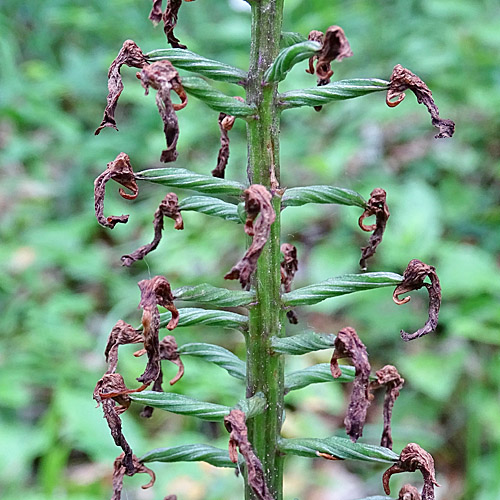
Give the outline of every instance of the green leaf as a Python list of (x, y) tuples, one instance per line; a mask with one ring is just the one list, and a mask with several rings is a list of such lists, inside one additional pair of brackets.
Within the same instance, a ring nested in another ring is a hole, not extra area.
[(201, 174), (186, 169), (170, 167), (166, 168), (150, 169), (139, 172), (135, 175), (136, 179), (149, 181), (172, 187), (177, 187), (197, 191), (202, 193), (218, 195), (229, 195), (238, 197), (242, 196), (243, 192), (246, 188), (243, 184), (237, 182)]
[(183, 77), (182, 84), (187, 93), (201, 100), (211, 108), (219, 112), (223, 112), (232, 116), (243, 117), (251, 116), (256, 114), (256, 108), (227, 95), (214, 88), (201, 78), (195, 77)]
[(353, 382), (355, 375), (355, 368), (348, 365), (341, 366), (342, 375), (338, 378), (334, 378), (331, 372), (329, 363), (321, 363), (310, 367), (292, 372), (285, 376), (285, 393), (303, 388), (314, 383), (335, 382)]
[(153, 51), (146, 54), (149, 61), (168, 60), (177, 68), (197, 73), (201, 75), (215, 80), (228, 82), (242, 85), (246, 82), (247, 74), (242, 70), (219, 61), (209, 59), (188, 50), (182, 49), (171, 48), (169, 49), (162, 49)]
[(280, 46), (281, 48), (285, 48), (298, 43), (302, 42), (307, 41), (307, 37), (297, 32), (282, 32), (280, 38)]
[(165, 448), (159, 448), (149, 451), (139, 459), (141, 463), (156, 462), (172, 463), (175, 462), (190, 462), (203, 461), (217, 467), (225, 467), (236, 468), (238, 465), (231, 462), (228, 451), (208, 445), (202, 444), (192, 444)]
[(320, 43), (312, 41), (304, 41), (282, 49), (272, 64), (264, 74), (264, 82), (278, 82), (284, 80), (288, 72), (298, 63), (313, 56), (321, 47)]
[(238, 409), (242, 411), (246, 414), (246, 419), (254, 417), (263, 413), (267, 407), (267, 402), (263, 393), (258, 391), (255, 395), (250, 398), (241, 400), (238, 404), (233, 407), (234, 409)]
[(213, 363), (223, 368), (232, 376), (243, 381), (246, 377), (246, 363), (231, 352), (224, 348), (216, 345), (203, 343), (191, 343), (182, 345), (178, 349), (178, 353), (183, 356), (188, 355), (197, 357)]
[(278, 95), (283, 109), (305, 106), (318, 106), (328, 104), (333, 101), (337, 101), (342, 100), (359, 97), (375, 92), (386, 91), (390, 82), (378, 79), (351, 79), (334, 82), (324, 86), (289, 91)]
[(392, 286), (396, 286), (402, 281), (403, 277), (395, 273), (383, 272), (374, 272), (376, 273), (354, 274), (348, 274), (326, 280), (322, 282), (297, 289), (282, 296), (284, 306), (308, 305), (315, 304), (329, 298), (360, 291)]
[(333, 334), (319, 334), (315, 332), (306, 332), (306, 333), (294, 335), (289, 337), (284, 337), (280, 338), (276, 337), (271, 337), (271, 345), (274, 352), (283, 354), (294, 355), (300, 355), (315, 351), (333, 348), (336, 336)]
[(187, 286), (179, 288), (173, 291), (174, 298), (179, 300), (199, 302), (199, 303), (208, 304), (218, 307), (230, 307), (247, 306), (256, 300), (255, 294), (247, 291), (239, 290), (231, 290), (223, 288), (218, 288), (206, 283), (193, 286)]
[(361, 208), (366, 208), (366, 200), (358, 193), (352, 190), (329, 186), (318, 185), (316, 186), (310, 186), (290, 188), (286, 190), (282, 198), (282, 207), (297, 206), (301, 206), (309, 203), (336, 204), (352, 206), (357, 206)]
[(207, 215), (222, 218), (222, 219), (241, 224), (242, 222), (238, 212), (238, 206), (234, 204), (223, 201), (217, 198), (206, 196), (190, 196), (179, 202), (179, 209), (182, 211), (193, 211)]
[(326, 438), (303, 438), (287, 439), (281, 438), (279, 441), (279, 448), (282, 452), (295, 455), (312, 458), (318, 457), (317, 452), (324, 453), (331, 455), (339, 459), (348, 459), (374, 462), (391, 463), (398, 460), (399, 456), (390, 449), (378, 446), (358, 443), (354, 443), (349, 439), (334, 436)]

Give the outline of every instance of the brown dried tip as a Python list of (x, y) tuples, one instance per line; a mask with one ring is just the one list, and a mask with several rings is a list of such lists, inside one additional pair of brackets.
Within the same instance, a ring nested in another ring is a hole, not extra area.
[(272, 203), (272, 195), (263, 185), (253, 184), (244, 192), (245, 198), (245, 209), (247, 213), (247, 219), (245, 225), (245, 233), (253, 237), (252, 243), (240, 261), (224, 277), (224, 279), (239, 279), (242, 286), (248, 289), (250, 285), (250, 276), (255, 271), (258, 259), (269, 237), (272, 223), (274, 222), (276, 216)]
[(353, 328), (347, 327), (339, 331), (334, 343), (335, 349), (330, 364), (333, 377), (336, 378), (340, 377), (342, 373), (338, 365), (337, 360), (343, 358), (350, 358), (355, 368), (355, 378), (353, 384), (348, 410), (344, 421), (346, 428), (346, 432), (354, 443), (361, 436), (366, 418), (366, 414), (371, 401), (369, 390), (369, 379), (371, 367), (368, 358), (366, 348)]
[(421, 500), (421, 496), (417, 488), (409, 484), (405, 484), (401, 489), (399, 493), (398, 500)]
[(372, 390), (385, 386), (386, 390), (384, 401), (383, 413), (384, 419), (384, 427), (381, 442), (381, 446), (388, 448), (392, 450), (393, 443), (391, 433), (391, 424), (392, 410), (395, 402), (399, 395), (400, 390), (404, 384), (404, 380), (400, 375), (395, 367), (391, 365), (387, 365), (376, 372), (377, 380), (370, 383), (369, 389)]
[(142, 333), (136, 330), (129, 324), (120, 319), (112, 329), (109, 335), (107, 345), (105, 349), (105, 354), (106, 362), (108, 362), (108, 369), (107, 373), (114, 373), (116, 370), (118, 359), (118, 347), (121, 345), (142, 343), (144, 339)]
[(385, 493), (389, 496), (390, 492), (389, 480), (393, 474), (405, 472), (413, 472), (418, 469), (423, 474), (424, 484), (422, 491), (422, 500), (434, 500), (434, 486), (439, 486), (435, 478), (435, 474), (434, 461), (431, 455), (415, 443), (410, 443), (401, 452), (398, 462), (385, 471), (382, 480)]
[(163, 0), (153, 0), (152, 10), (151, 11), (149, 15), (149, 19), (152, 21), (155, 26), (162, 20), (162, 6)]
[(147, 59), (137, 44), (131, 40), (126, 40), (117, 56), (112, 63), (108, 71), (108, 89), (107, 104), (104, 112), (104, 116), (100, 125), (95, 132), (97, 136), (104, 127), (111, 127), (117, 130), (115, 115), (116, 106), (121, 93), (124, 88), (120, 71), (123, 65), (140, 69), (148, 65)]
[[(175, 161), (178, 155), (176, 148), (179, 135), (179, 129), (177, 117), (175, 111), (184, 108), (187, 103), (187, 96), (182, 86), (179, 74), (168, 60), (164, 60), (155, 62), (149, 66), (144, 67), (138, 75), (145, 90), (147, 96), (150, 86), (157, 91), (156, 102), (160, 115), (164, 124), (164, 131), (167, 147), (162, 153), (160, 161), (167, 163)], [(177, 93), (181, 100), (181, 104), (175, 104), (171, 102), (170, 95), (171, 90)]]
[(129, 216), (127, 215), (105, 217), (103, 214), (104, 209), (105, 187), (106, 183), (111, 179), (117, 182), (128, 189), (132, 191), (132, 194), (127, 194), (123, 189), (119, 188), (119, 194), (126, 199), (135, 199), (139, 192), (128, 154), (122, 152), (112, 162), (108, 163), (105, 171), (95, 179), (94, 186), (95, 212), (98, 222), (103, 226), (113, 229), (117, 223), (127, 223)]
[(229, 454), (230, 458), (233, 463), (238, 463), (238, 456), (237, 447), (245, 459), (247, 470), (247, 480), (249, 485), (259, 500), (273, 500), (266, 484), (263, 468), (259, 458), (256, 456), (248, 439), (248, 433), (245, 421), (246, 417), (245, 413), (241, 410), (233, 409), (224, 419), (225, 428), (230, 432), (229, 445)]
[[(360, 268), (364, 271), (368, 270), (366, 263), (367, 259), (374, 255), (379, 244), (381, 243), (385, 229), (390, 213), (386, 201), (386, 191), (381, 188), (375, 188), (371, 193), (366, 209), (360, 217), (358, 223), (361, 229), (367, 232), (374, 231), (370, 238), (367, 246), (362, 248), (361, 251)], [(367, 226), (363, 223), (364, 219), (375, 214), (376, 220), (376, 224)]]
[(409, 89), (414, 93), (417, 99), (418, 103), (425, 105), (430, 113), (433, 126), (441, 130), (434, 138), (445, 138), (453, 136), (455, 128), (455, 123), (451, 120), (440, 118), (438, 108), (433, 100), (431, 91), (423, 81), (416, 75), (406, 68), (398, 64), (394, 67), (386, 97), (386, 102), (389, 107), (396, 107), (405, 97), (405, 91)]
[(147, 489), (153, 486), (156, 480), (155, 473), (150, 469), (140, 462), (138, 458), (133, 454), (132, 457), (133, 472), (129, 471), (124, 463), (125, 454), (123, 453), (115, 459), (113, 475), (113, 495), (111, 500), (120, 500), (123, 484), (124, 475), (132, 476), (139, 473), (143, 473), (147, 474), (152, 478), (148, 484), (142, 486), (142, 489)]
[[(429, 295), (429, 314), (428, 319), (424, 326), (415, 332), (410, 334), (401, 329), (401, 336), (403, 340), (408, 341), (418, 338), (435, 331), (438, 323), (438, 318), (441, 301), (441, 289), (439, 280), (434, 267), (426, 264), (416, 259), (412, 259), (409, 263), (403, 275), (403, 280), (401, 284), (397, 286), (393, 293), (393, 299), (396, 304), (401, 305), (406, 303), (411, 299), (410, 295), (401, 300), (398, 295), (425, 287)], [(430, 280), (430, 284), (423, 282), (427, 276)]]
[[(163, 15), (164, 29), (165, 35), (166, 33), (168, 43), (174, 48), (186, 49), (187, 47), (180, 43), (179, 39), (175, 37), (174, 33), (174, 29), (177, 23), (178, 19), (178, 13), (180, 8), (182, 4), (182, 0), (168, 0), (166, 9)], [(187, 1), (195, 1), (193, 0), (184, 0)], [(161, 1), (160, 3), (160, 11), (161, 9)], [(155, 7), (153, 4), (153, 11)]]
[[(294, 245), (287, 243), (283, 243), (280, 248), (281, 252), (284, 256), (284, 260), (280, 263), (281, 273), (281, 282), (284, 292), (287, 293), (291, 291), (292, 283), (294, 276), (298, 269), (297, 249)], [(298, 319), (294, 311), (290, 310), (286, 314), (288, 319), (291, 324), (298, 324)]]
[(168, 217), (175, 221), (174, 229), (181, 230), (184, 228), (182, 216), (179, 209), (178, 202), (178, 198), (176, 194), (172, 192), (167, 194), (160, 204), (154, 215), (154, 237), (152, 242), (141, 247), (129, 255), (125, 255), (121, 257), (123, 267), (124, 266), (129, 266), (134, 262), (143, 258), (152, 251), (156, 249), (160, 242), (162, 237), (162, 232), (164, 227), (163, 218)]

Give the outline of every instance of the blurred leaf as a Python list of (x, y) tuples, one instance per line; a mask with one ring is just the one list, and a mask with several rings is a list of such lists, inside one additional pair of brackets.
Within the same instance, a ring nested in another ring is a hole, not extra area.
[(231, 290), (223, 288), (218, 288), (206, 283), (198, 285), (182, 287), (173, 291), (174, 298), (180, 300), (197, 302), (218, 307), (230, 307), (247, 306), (256, 300), (254, 293), (241, 290)]

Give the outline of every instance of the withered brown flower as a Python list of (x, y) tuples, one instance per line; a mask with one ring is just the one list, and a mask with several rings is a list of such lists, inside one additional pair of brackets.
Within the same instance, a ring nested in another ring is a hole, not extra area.
[(142, 486), (142, 489), (147, 489), (153, 486), (156, 480), (155, 473), (150, 469), (140, 462), (138, 458), (133, 454), (132, 457), (133, 472), (129, 471), (124, 463), (125, 458), (125, 454), (123, 453), (115, 459), (113, 475), (113, 495), (111, 500), (120, 500), (123, 484), (124, 475), (132, 476), (138, 473), (143, 473), (147, 474), (152, 478), (148, 484)]
[(409, 484), (407, 484), (403, 486), (399, 492), (398, 500), (421, 500), (421, 496), (417, 488)]
[(229, 445), (229, 454), (230, 458), (233, 463), (238, 463), (238, 447), (245, 460), (247, 469), (247, 480), (249, 485), (252, 489), (259, 500), (273, 500), (266, 483), (263, 468), (261, 462), (254, 452), (252, 447), (248, 439), (248, 432), (246, 424), (246, 416), (244, 412), (234, 408), (224, 419), (225, 428), (230, 432)]
[[(437, 326), (441, 300), (441, 289), (439, 280), (434, 267), (426, 264), (416, 259), (412, 259), (409, 263), (403, 275), (403, 282), (395, 288), (393, 295), (393, 299), (396, 304), (401, 305), (407, 303), (412, 297), (408, 296), (403, 299), (399, 299), (400, 294), (407, 293), (425, 287), (429, 295), (429, 314), (428, 319), (423, 327), (411, 334), (401, 330), (401, 336), (406, 342), (423, 336), (434, 331)], [(430, 284), (423, 281), (427, 276), (430, 280)]]
[(152, 242), (143, 246), (136, 250), (132, 254), (122, 256), (121, 258), (123, 265), (128, 267), (134, 262), (143, 258), (152, 251), (156, 249), (160, 242), (162, 237), (162, 233), (164, 226), (163, 217), (169, 217), (175, 221), (174, 229), (181, 230), (184, 228), (182, 216), (179, 209), (178, 202), (178, 198), (176, 194), (172, 192), (167, 194), (160, 204), (154, 215), (154, 237)]
[[(178, 13), (182, 4), (182, 0), (168, 0), (166, 9), (162, 16), (164, 24), (164, 31), (167, 37), (168, 43), (174, 48), (186, 49), (187, 47), (180, 43), (179, 39), (174, 36), (174, 29), (178, 20)], [(158, 6), (156, 5), (159, 1), (154, 1), (153, 5), (153, 9), (150, 15), (150, 20), (154, 10), (155, 12), (154, 16), (158, 14)], [(159, 7), (161, 13), (161, 1)], [(195, 0), (184, 0), (189, 2)], [(156, 16), (153, 20), (155, 23)]]
[(404, 386), (404, 380), (400, 375), (395, 367), (391, 365), (387, 365), (376, 372), (377, 380), (370, 383), (369, 389), (372, 390), (385, 386), (386, 390), (383, 409), (384, 423), (384, 427), (381, 442), (381, 446), (392, 449), (393, 443), (391, 433), (391, 424), (392, 410), (396, 399), (398, 398), (400, 389)]
[(100, 125), (95, 132), (97, 136), (104, 127), (111, 127), (117, 130), (115, 115), (116, 106), (121, 93), (124, 88), (120, 71), (123, 65), (140, 69), (148, 65), (147, 59), (137, 44), (131, 40), (126, 40), (117, 56), (112, 63), (108, 71), (108, 89), (107, 104), (104, 112), (104, 116)]
[[(167, 163), (175, 161), (178, 155), (176, 148), (179, 135), (179, 129), (177, 117), (175, 111), (184, 108), (187, 103), (187, 96), (182, 86), (178, 72), (168, 60), (163, 60), (152, 63), (150, 66), (145, 66), (138, 75), (145, 90), (147, 96), (150, 86), (157, 91), (156, 98), (156, 103), (161, 117), (164, 124), (164, 131), (167, 147), (162, 153), (160, 161)], [(173, 104), (169, 96), (172, 89), (177, 94), (181, 100), (180, 104)]]
[[(283, 243), (280, 248), (281, 252), (284, 257), (283, 261), (280, 263), (281, 275), (281, 282), (284, 292), (287, 293), (291, 291), (292, 283), (294, 276), (298, 269), (297, 249), (294, 245), (287, 243)], [(294, 311), (290, 310), (286, 314), (288, 319), (291, 324), (298, 324), (298, 319)]]
[[(385, 229), (390, 213), (386, 201), (386, 191), (381, 188), (375, 188), (371, 193), (365, 210), (358, 220), (359, 227), (366, 232), (373, 232), (366, 247), (362, 247), (361, 252), (360, 267), (364, 272), (367, 268), (366, 260), (374, 255), (379, 244), (381, 243)], [(376, 224), (368, 226), (364, 226), (364, 219), (375, 214), (376, 220)]]
[(335, 348), (330, 365), (332, 374), (335, 379), (342, 375), (337, 359), (347, 358), (351, 359), (355, 368), (355, 378), (353, 384), (348, 410), (344, 422), (346, 428), (346, 432), (354, 443), (361, 436), (366, 418), (366, 414), (371, 401), (369, 390), (369, 379), (371, 367), (368, 358), (367, 350), (354, 329), (349, 326), (339, 331), (334, 343)]
[(114, 373), (116, 370), (118, 359), (118, 346), (123, 345), (141, 343), (143, 342), (144, 338), (141, 332), (136, 330), (129, 324), (120, 319), (111, 330), (105, 350), (105, 354), (106, 362), (108, 362), (108, 369), (107, 373)]
[(108, 163), (105, 171), (95, 179), (94, 186), (95, 212), (98, 222), (103, 226), (113, 229), (117, 223), (126, 223), (130, 215), (112, 216), (105, 217), (103, 214), (104, 210), (105, 187), (107, 182), (111, 179), (117, 182), (128, 189), (132, 191), (132, 194), (128, 194), (120, 187), (119, 194), (126, 199), (135, 199), (139, 191), (128, 154), (122, 152), (116, 157), (114, 161)]
[(252, 243), (240, 261), (224, 277), (224, 279), (239, 279), (243, 287), (249, 288), (250, 284), (250, 277), (257, 267), (257, 262), (268, 239), (271, 231), (271, 226), (274, 221), (276, 216), (272, 203), (272, 195), (264, 186), (257, 184), (253, 184), (244, 192), (245, 198), (245, 208), (247, 215), (247, 219), (245, 225), (245, 233), (253, 237)]
[(434, 460), (430, 454), (415, 443), (409, 443), (401, 452), (398, 462), (385, 471), (382, 480), (385, 493), (389, 496), (390, 492), (389, 479), (394, 474), (404, 472), (413, 472), (418, 469), (423, 474), (424, 484), (422, 491), (422, 500), (434, 500), (434, 486), (439, 486), (435, 478)]
[(405, 97), (405, 91), (410, 90), (414, 93), (417, 99), (418, 103), (425, 105), (430, 113), (433, 126), (439, 129), (440, 132), (434, 138), (441, 138), (452, 137), (454, 133), (455, 124), (452, 120), (440, 118), (438, 109), (432, 97), (432, 93), (425, 83), (416, 75), (406, 68), (398, 64), (394, 68), (391, 76), (389, 88), (387, 92), (386, 102), (389, 107), (396, 107)]
[(163, 0), (153, 0), (152, 10), (151, 11), (149, 15), (149, 19), (152, 21), (155, 26), (162, 20), (162, 6)]

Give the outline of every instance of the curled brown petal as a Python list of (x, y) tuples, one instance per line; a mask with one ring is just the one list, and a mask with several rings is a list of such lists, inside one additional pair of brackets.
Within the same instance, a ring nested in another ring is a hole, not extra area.
[(409, 443), (402, 451), (398, 460), (395, 464), (385, 471), (382, 480), (385, 493), (389, 495), (390, 491), (389, 480), (393, 474), (405, 472), (413, 472), (419, 470), (423, 474), (424, 484), (422, 491), (422, 500), (434, 500), (434, 486), (439, 486), (435, 478), (435, 474), (434, 461), (431, 455), (415, 443)]
[(381, 446), (392, 449), (393, 443), (391, 433), (391, 424), (392, 410), (395, 402), (399, 395), (400, 390), (404, 384), (404, 380), (400, 375), (395, 367), (391, 365), (387, 365), (376, 372), (377, 380), (370, 383), (370, 390), (377, 389), (385, 385), (386, 391), (384, 401), (383, 413), (384, 419), (384, 427), (381, 442)]
[(346, 432), (354, 443), (361, 436), (366, 418), (366, 414), (371, 401), (369, 390), (369, 379), (371, 367), (368, 358), (366, 348), (353, 328), (347, 327), (339, 331), (334, 343), (335, 349), (330, 364), (333, 377), (337, 378), (341, 376), (341, 371), (336, 360), (343, 358), (350, 358), (355, 368), (355, 378), (353, 384), (348, 410), (344, 421), (346, 428)]
[(113, 495), (111, 500), (120, 500), (123, 486), (123, 479), (125, 474), (132, 476), (138, 473), (143, 473), (147, 474), (152, 478), (148, 484), (142, 486), (142, 489), (147, 489), (153, 486), (156, 480), (155, 473), (150, 469), (140, 462), (138, 458), (133, 454), (131, 458), (133, 467), (133, 472), (130, 472), (124, 463), (125, 458), (125, 454), (123, 453), (115, 459), (113, 475)]
[(229, 455), (232, 462), (237, 464), (238, 460), (238, 456), (237, 447), (245, 460), (247, 468), (247, 480), (249, 485), (259, 500), (273, 500), (267, 486), (262, 465), (259, 459), (255, 454), (251, 445), (248, 439), (248, 432), (246, 424), (246, 416), (244, 412), (234, 408), (224, 419), (225, 428), (230, 432), (229, 445)]
[(452, 120), (440, 118), (438, 108), (433, 100), (431, 91), (423, 81), (416, 75), (406, 68), (398, 64), (394, 68), (391, 76), (389, 88), (387, 93), (386, 102), (388, 106), (393, 107), (397, 106), (405, 97), (405, 91), (410, 90), (414, 93), (417, 99), (418, 103), (425, 105), (430, 113), (433, 126), (439, 129), (440, 132), (434, 138), (441, 138), (452, 137), (454, 133), (455, 124)]
[[(187, 47), (180, 43), (179, 39), (175, 37), (174, 30), (178, 20), (178, 13), (180, 8), (182, 4), (182, 0), (168, 0), (166, 9), (164, 13), (163, 13), (164, 31), (167, 37), (167, 41), (173, 48), (177, 48), (186, 49)], [(188, 1), (195, 1), (193, 0), (185, 0)]]
[[(281, 282), (284, 292), (287, 293), (291, 291), (293, 278), (298, 269), (297, 249), (294, 245), (287, 243), (283, 243), (280, 248), (280, 250), (284, 257), (283, 261), (280, 263), (281, 273)], [(298, 324), (298, 319), (294, 311), (290, 310), (285, 314), (291, 324)]]
[(107, 104), (104, 112), (104, 116), (100, 125), (95, 132), (97, 136), (104, 127), (111, 127), (117, 130), (115, 115), (116, 106), (121, 93), (124, 88), (120, 71), (122, 66), (125, 65), (141, 69), (148, 64), (147, 59), (137, 44), (131, 40), (126, 40), (117, 56), (112, 63), (108, 71), (108, 89)]
[(138, 194), (138, 186), (136, 182), (133, 170), (131, 165), (129, 156), (122, 152), (112, 162), (108, 163), (105, 171), (95, 179), (94, 186), (95, 212), (98, 222), (103, 226), (113, 229), (117, 223), (127, 223), (129, 215), (113, 216), (106, 217), (103, 215), (104, 209), (105, 187), (107, 182), (111, 179), (117, 182), (128, 189), (132, 191), (132, 194), (128, 194), (120, 187), (119, 194), (126, 199), (135, 199)]
[[(423, 336), (434, 331), (437, 326), (441, 300), (441, 289), (439, 280), (434, 267), (426, 264), (416, 259), (412, 259), (409, 263), (403, 275), (403, 282), (395, 288), (393, 295), (393, 299), (396, 304), (401, 305), (407, 303), (410, 299), (410, 295), (401, 300), (398, 295), (425, 287), (429, 295), (429, 308), (428, 319), (423, 327), (411, 334), (401, 330), (401, 336), (406, 342)], [(430, 280), (430, 284), (423, 281), (427, 276)]]
[(129, 267), (134, 262), (143, 258), (152, 251), (156, 249), (160, 242), (162, 237), (162, 233), (164, 226), (163, 217), (169, 217), (175, 221), (174, 229), (181, 230), (184, 228), (182, 216), (179, 209), (178, 202), (178, 196), (174, 193), (168, 193), (162, 201), (155, 213), (153, 222), (154, 226), (154, 237), (152, 242), (143, 246), (136, 250), (132, 254), (121, 256), (122, 265)]
[(152, 9), (149, 15), (149, 19), (152, 21), (155, 26), (162, 20), (162, 6), (163, 0), (153, 0)]
[[(364, 212), (359, 218), (358, 223), (361, 229), (368, 232), (374, 231), (373, 232), (369, 239), (368, 245), (362, 248), (361, 252), (360, 266), (363, 271), (367, 269), (366, 260), (374, 255), (379, 244), (381, 243), (385, 229), (390, 213), (386, 201), (386, 191), (381, 188), (376, 188), (370, 193), (370, 198)], [(366, 217), (372, 216), (375, 215), (376, 219), (376, 224), (368, 226), (365, 226), (363, 222)]]
[(417, 488), (409, 484), (407, 484), (403, 486), (399, 492), (398, 500), (421, 500), (421, 496)]
[(243, 287), (249, 288), (250, 275), (255, 271), (258, 259), (269, 237), (272, 223), (274, 222), (276, 216), (272, 203), (272, 195), (263, 185), (253, 184), (245, 192), (245, 209), (247, 213), (247, 219), (245, 225), (245, 231), (248, 235), (253, 237), (252, 243), (240, 261), (224, 277), (224, 279), (239, 279)]
[[(176, 148), (179, 135), (179, 129), (177, 117), (175, 111), (184, 108), (187, 103), (187, 96), (182, 86), (178, 72), (168, 60), (163, 60), (155, 62), (149, 66), (145, 66), (138, 75), (147, 95), (150, 86), (157, 91), (156, 100), (158, 110), (164, 124), (164, 131), (167, 147), (162, 153), (161, 157), (161, 161), (165, 163), (175, 161), (178, 155)], [(177, 93), (181, 100), (181, 104), (173, 104), (170, 97), (171, 90)]]
[(111, 330), (105, 350), (105, 354), (106, 362), (108, 362), (108, 369), (107, 373), (114, 373), (116, 370), (118, 359), (118, 347), (121, 345), (142, 343), (144, 339), (142, 333), (136, 330), (129, 324), (120, 319)]

